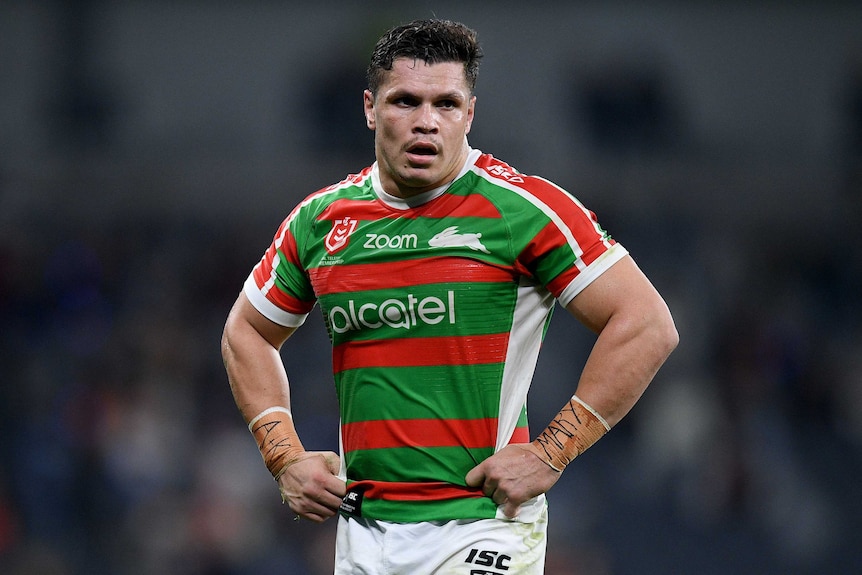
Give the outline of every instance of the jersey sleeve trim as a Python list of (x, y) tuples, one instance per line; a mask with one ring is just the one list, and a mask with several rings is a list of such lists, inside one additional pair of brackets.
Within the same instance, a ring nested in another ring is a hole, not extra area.
[(266, 297), (257, 286), (252, 272), (246, 280), (242, 289), (250, 302), (262, 315), (271, 321), (282, 326), (294, 328), (303, 325), (309, 313), (299, 314), (288, 312), (278, 307), (268, 299)]
[(628, 252), (620, 243), (614, 243), (611, 247), (577, 275), (562, 291), (558, 299), (559, 303), (564, 307), (574, 299), (578, 294), (612, 266), (628, 254)]

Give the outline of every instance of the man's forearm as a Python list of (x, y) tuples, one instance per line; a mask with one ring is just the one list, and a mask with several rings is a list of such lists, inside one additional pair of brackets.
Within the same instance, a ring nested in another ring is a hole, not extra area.
[(546, 428), (529, 446), (530, 450), (553, 469), (561, 473), (569, 463), (585, 451), (610, 430), (609, 424), (594, 410), (577, 396), (573, 396)]
[(256, 442), (267, 467), (275, 479), (305, 451), (296, 433), (291, 414), (288, 379), (278, 349), (261, 334), (259, 330), (242, 316), (242, 303), (238, 305), (228, 318), (222, 340), (222, 355), (235, 402)]
[(600, 285), (579, 301), (570, 302), (568, 310), (598, 332), (598, 337), (584, 367), (574, 395), (545, 429), (530, 445), (530, 449), (551, 467), (559, 471), (596, 442), (632, 409), (678, 342), (678, 335), (667, 307), (661, 297), (630, 261), (613, 269), (611, 285), (627, 288), (627, 297), (616, 295), (616, 300), (602, 312), (603, 298), (607, 288)]
[(613, 427), (631, 410), (653, 379), (659, 369), (676, 346), (678, 338), (670, 316), (662, 314), (658, 311), (653, 319), (649, 316), (638, 321), (611, 319), (600, 334), (584, 367), (576, 392), (578, 396), (594, 409)]
[(222, 338), (221, 351), (230, 386), (236, 405), (247, 423), (264, 410), (273, 406), (282, 406), (290, 410), (290, 402), (288, 378), (278, 349), (263, 336), (252, 324), (245, 320), (239, 303), (227, 320)]
[(630, 334), (625, 327), (617, 331), (617, 326), (609, 324), (599, 337), (587, 363), (578, 386), (578, 391), (530, 445), (531, 450), (556, 471), (561, 471), (573, 460), (596, 442), (634, 406), (675, 344), (672, 334), (653, 333), (648, 328)]

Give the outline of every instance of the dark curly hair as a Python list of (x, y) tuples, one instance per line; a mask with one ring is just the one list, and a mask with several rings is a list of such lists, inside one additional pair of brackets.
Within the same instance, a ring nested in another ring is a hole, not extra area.
[(375, 94), (384, 80), (385, 72), (392, 69), (394, 60), (401, 58), (409, 58), (421, 60), (428, 64), (451, 62), (461, 62), (464, 66), (465, 76), (471, 92), (474, 90), (478, 74), (479, 62), (483, 54), (477, 39), (477, 33), (463, 24), (447, 20), (431, 19), (417, 20), (392, 28), (379, 39), (373, 51), (366, 76), (369, 90)]

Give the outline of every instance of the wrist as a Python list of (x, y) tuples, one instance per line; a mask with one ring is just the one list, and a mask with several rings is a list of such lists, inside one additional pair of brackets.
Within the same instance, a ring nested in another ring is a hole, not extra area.
[(257, 444), (266, 467), (277, 481), (281, 474), (292, 464), (296, 462), (305, 451), (294, 428), (291, 414), (288, 408), (276, 406), (264, 410), (250, 421), (248, 427)]
[(533, 452), (554, 470), (562, 472), (569, 463), (585, 451), (610, 430), (610, 426), (601, 415), (575, 395), (557, 415), (548, 426), (530, 445)]

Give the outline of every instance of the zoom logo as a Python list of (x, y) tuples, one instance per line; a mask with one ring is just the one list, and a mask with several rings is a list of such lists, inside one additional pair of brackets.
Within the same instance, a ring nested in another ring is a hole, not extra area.
[(418, 247), (418, 236), (415, 234), (406, 234), (390, 236), (384, 234), (368, 233), (362, 248), (379, 250), (386, 249), (414, 249)]
[(510, 567), (511, 557), (496, 551), (487, 550), (483, 550), (472, 548), (464, 562), (481, 567), (487, 567), (490, 569), (471, 569), (470, 575), (502, 575), (502, 572), (508, 571)]

